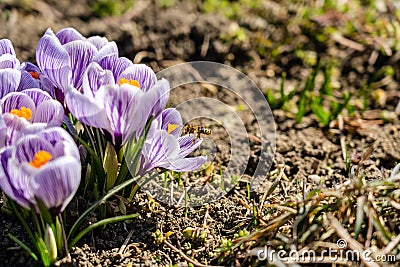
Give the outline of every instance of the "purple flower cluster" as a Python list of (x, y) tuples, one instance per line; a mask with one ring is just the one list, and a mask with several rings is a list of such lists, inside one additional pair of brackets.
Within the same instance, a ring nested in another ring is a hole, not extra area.
[(81, 175), (81, 165), (78, 150), (72, 137), (61, 127), (63, 120), (71, 114), (82, 123), (90, 127), (98, 128), (115, 147), (117, 151), (131, 140), (141, 136), (149, 119), (153, 120), (141, 153), (140, 172), (141, 176), (157, 168), (179, 171), (192, 171), (204, 164), (206, 157), (186, 157), (202, 143), (192, 135), (181, 136), (182, 126), (182, 118), (176, 109), (166, 108), (170, 91), (169, 83), (166, 79), (157, 80), (155, 73), (144, 64), (135, 64), (125, 57), (120, 57), (116, 43), (99, 36), (86, 38), (73, 28), (66, 28), (55, 33), (49, 28), (40, 40), (36, 49), (37, 66), (31, 63), (20, 63), (16, 56), (11, 41), (6, 39), (0, 40), (0, 185), (5, 194), (25, 208), (37, 207), (36, 198), (38, 198), (51, 210), (61, 212), (69, 202), (79, 186)]
[(57, 214), (66, 207), (79, 187), (81, 176), (81, 167), (78, 149), (72, 137), (60, 127), (64, 117), (64, 109), (61, 103), (53, 99), (53, 87), (49, 79), (32, 63), (20, 63), (16, 56), (11, 40), (3, 39), (0, 43), (0, 173), (0, 186), (4, 193), (23, 207), (29, 209), (33, 208), (38, 212), (37, 197), (41, 200), (47, 208)]

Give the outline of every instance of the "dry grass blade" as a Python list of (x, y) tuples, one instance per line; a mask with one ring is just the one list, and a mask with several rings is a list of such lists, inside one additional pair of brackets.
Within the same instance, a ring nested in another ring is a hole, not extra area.
[(388, 243), (386, 247), (382, 250), (382, 254), (385, 255), (387, 255), (397, 247), (400, 249), (399, 247), (400, 239), (400, 234), (396, 236), (392, 241)]
[[(328, 218), (331, 227), (334, 228), (339, 237), (347, 242), (347, 246), (352, 250), (360, 255), (361, 260), (366, 266), (371, 267), (379, 267), (379, 264), (370, 261), (370, 259), (366, 258), (364, 251), (365, 251), (362, 245), (357, 241), (351, 237), (351, 236), (343, 226), (334, 216), (331, 212), (327, 214), (327, 220)], [(374, 257), (374, 253), (372, 253), (372, 257)]]

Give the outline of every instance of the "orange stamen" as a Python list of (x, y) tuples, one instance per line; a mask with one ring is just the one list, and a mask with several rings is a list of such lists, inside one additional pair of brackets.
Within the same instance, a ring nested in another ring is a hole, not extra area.
[(44, 165), (49, 161), (53, 158), (52, 157), (51, 153), (48, 152), (43, 150), (41, 150), (35, 154), (33, 159), (32, 160), (29, 164), (33, 167), (35, 168), (39, 168)]
[(121, 78), (118, 82), (119, 85), (125, 84), (126, 83), (140, 88), (140, 85), (138, 81), (137, 80), (133, 80), (133, 79), (128, 80), (124, 78)]
[(20, 108), (22, 109), (12, 109), (10, 112), (11, 114), (16, 115), (20, 117), (22, 117), (28, 120), (30, 120), (32, 116), (32, 112), (29, 108), (23, 107)]
[(29, 72), (32, 77), (37, 80), (38, 78), (39, 80), (39, 73), (37, 72), (31, 71)]

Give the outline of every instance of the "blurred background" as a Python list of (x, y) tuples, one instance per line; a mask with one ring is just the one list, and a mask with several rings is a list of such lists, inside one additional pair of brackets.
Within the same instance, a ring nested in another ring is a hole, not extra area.
[[(94, 0), (72, 1), (8, 0), (1, 0), (0, 5), (0, 38), (10, 38), (21, 61), (35, 61), (35, 46), (47, 28), (52, 28), (55, 32), (64, 27), (76, 27), (84, 36), (101, 35), (117, 42), (121, 54), (137, 63), (141, 62), (149, 65), (156, 71), (180, 62), (198, 60), (210, 60), (234, 66), (251, 77), (264, 92), (272, 107), (285, 110), (299, 119), (300, 94), (305, 90), (305, 83), (313, 72), (317, 77), (315, 86), (306, 90), (322, 91), (324, 95), (346, 104), (339, 110), (351, 115), (356, 111), (379, 108), (400, 114), (398, 84), (400, 77), (399, 63), (400, 53), (400, 5), (398, 1), (380, 0), (337, 0), (284, 0), (280, 1), (264, 0), (190, 0), (186, 1), (172, 0)], [(335, 114), (328, 116), (311, 108), (312, 98), (303, 114), (315, 113), (325, 126), (334, 118)], [(338, 113), (327, 104), (323, 101), (328, 113)], [(330, 89), (317, 86), (328, 82)], [(283, 93), (281, 89), (283, 77), (286, 81)]]

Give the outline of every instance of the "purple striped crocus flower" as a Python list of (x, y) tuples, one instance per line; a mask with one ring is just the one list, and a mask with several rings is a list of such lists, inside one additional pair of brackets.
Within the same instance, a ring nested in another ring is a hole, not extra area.
[(83, 75), (82, 90), (70, 87), (66, 90), (65, 99), (67, 105), (71, 113), (82, 122), (90, 126), (106, 130), (111, 136), (111, 140), (117, 148), (124, 144), (135, 134), (140, 135), (146, 123), (151, 115), (158, 117), (167, 104), (170, 89), (168, 81), (164, 79), (157, 81), (155, 74), (150, 68), (142, 64), (129, 64), (125, 65), (126, 61), (124, 58), (112, 57), (103, 60), (99, 63), (93, 62), (89, 65)]
[(21, 138), (12, 146), (5, 147), (0, 150), (0, 186), (5, 194), (24, 208), (29, 209), (33, 206), (37, 212), (39, 211), (35, 198), (40, 199), (49, 210), (55, 215), (64, 210), (71, 200), (76, 192), (80, 183), (81, 175), (81, 166), (78, 149), (72, 138), (65, 130), (60, 127), (53, 127), (33, 134), (26, 135)]
[(20, 92), (13, 92), (8, 94), (0, 100), (0, 106), (3, 114), (9, 113), (24, 119), (32, 123), (45, 123), (49, 126), (60, 126), (62, 123), (64, 115), (64, 111), (62, 105), (57, 101), (52, 99), (50, 95), (41, 89), (34, 88), (30, 89), (27, 89)]
[(39, 41), (36, 51), (36, 59), (40, 69), (53, 84), (56, 88), (63, 92), (71, 85), (75, 88), (80, 89), (82, 85), (82, 80), (83, 74), (89, 64), (93, 61), (97, 61), (104, 57), (118, 54), (118, 50), (116, 46), (115, 42), (109, 42), (106, 38), (97, 36), (86, 38), (73, 28), (65, 28), (54, 34), (51, 28), (47, 30), (44, 35)]
[(204, 164), (206, 160), (206, 156), (191, 157), (187, 158), (188, 155), (201, 145), (202, 139), (197, 139), (193, 134), (189, 135), (181, 136), (182, 126), (182, 119), (179, 112), (175, 109), (169, 108), (164, 110), (159, 118), (153, 121), (146, 140), (142, 150), (142, 159), (139, 174), (143, 175), (157, 168), (162, 168), (182, 172), (195, 170)]

